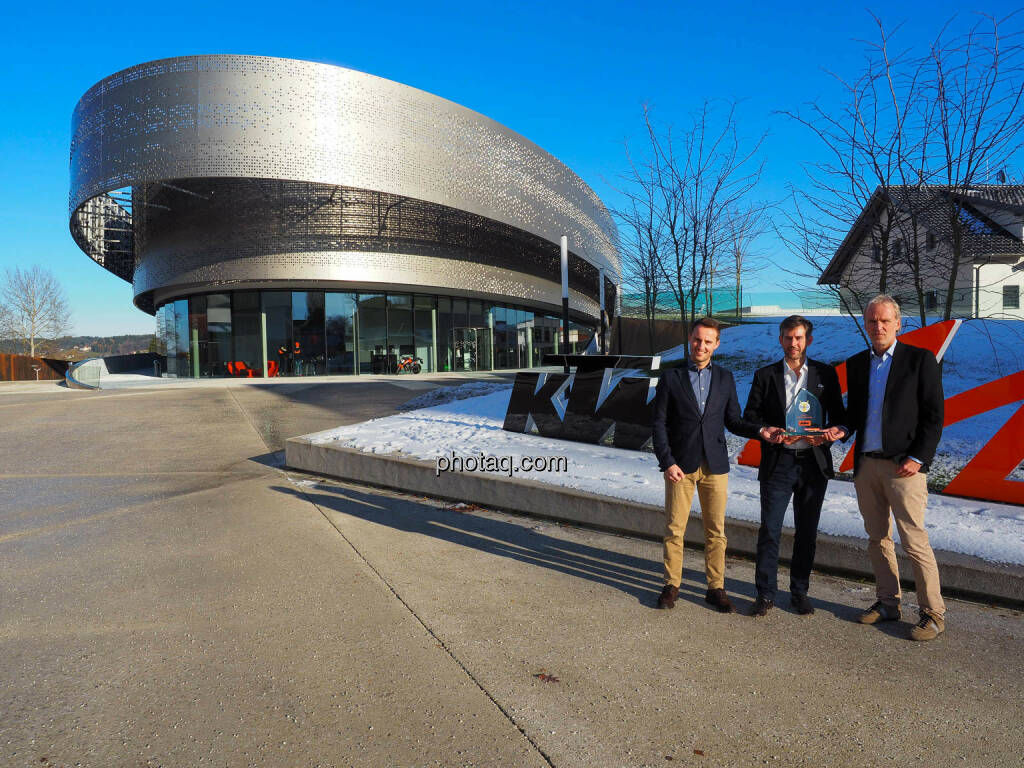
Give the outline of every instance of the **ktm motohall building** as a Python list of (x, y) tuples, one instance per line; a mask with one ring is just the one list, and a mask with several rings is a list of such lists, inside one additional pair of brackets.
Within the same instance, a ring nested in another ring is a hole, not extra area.
[[(160, 59), (121, 71), (90, 87), (74, 110), (70, 156), (70, 231), (81, 249), (104, 268), (132, 284), (135, 306), (155, 316), (170, 376), (272, 376), (394, 372), (405, 356), (419, 357), (428, 371), (520, 368), (539, 365), (545, 352), (582, 351), (599, 325), (601, 297), (611, 309), (621, 277), (612, 219), (594, 192), (565, 165), (533, 143), (483, 115), (423, 91), (371, 75), (321, 63), (255, 56), (213, 55)], [(569, 243), (570, 350), (561, 342), (560, 238)]]

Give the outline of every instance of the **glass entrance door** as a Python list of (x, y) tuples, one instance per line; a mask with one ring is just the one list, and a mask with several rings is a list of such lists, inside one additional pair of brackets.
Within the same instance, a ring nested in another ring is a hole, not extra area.
[(487, 328), (461, 327), (463, 328), (452, 328), (453, 371), (471, 371), (490, 370), (491, 360), (491, 348), (492, 344), (491, 329)]

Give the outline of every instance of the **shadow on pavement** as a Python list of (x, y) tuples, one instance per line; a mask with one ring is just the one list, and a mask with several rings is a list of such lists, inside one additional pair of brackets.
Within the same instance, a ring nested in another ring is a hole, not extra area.
[[(273, 490), (305, 498), (321, 508), (399, 530), (432, 537), (461, 546), (527, 563), (615, 588), (653, 608), (662, 587), (662, 564), (657, 561), (572, 542), (537, 530), (538, 526), (554, 526), (558, 524), (523, 517), (523, 523), (513, 523), (465, 513), (451, 507), (444, 508), (388, 496), (384, 506), (381, 495), (350, 488), (330, 487), (330, 492), (315, 484), (304, 489), (273, 485)], [(704, 603), (706, 589), (703, 570), (685, 569), (678, 599), (713, 610)], [(744, 613), (755, 596), (753, 585), (739, 580), (726, 578), (726, 589), (735, 596), (743, 596), (737, 603), (738, 612)], [(853, 620), (858, 612), (851, 607), (815, 600), (818, 609), (831, 610), (838, 616)], [(687, 560), (703, 565), (702, 552), (687, 550)], [(781, 610), (788, 613), (788, 604)]]
[[(274, 485), (274, 490), (306, 498), (321, 508), (403, 531), (433, 537), (446, 542), (542, 567), (616, 588), (644, 603), (654, 604), (661, 589), (661, 564), (654, 561), (580, 544), (543, 533), (535, 527), (556, 525), (525, 518), (522, 523), (512, 523), (388, 496), (386, 506), (381, 504), (382, 496), (349, 488), (338, 488), (329, 493), (318, 487), (302, 489)], [(702, 574), (688, 573), (683, 577), (700, 578)]]
[(284, 468), (286, 462), (284, 450), (280, 450), (252, 457), (249, 460), (260, 465), (273, 468)]

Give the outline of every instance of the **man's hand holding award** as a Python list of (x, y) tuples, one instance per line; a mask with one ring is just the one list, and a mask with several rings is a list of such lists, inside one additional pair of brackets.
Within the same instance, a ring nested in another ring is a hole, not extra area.
[(801, 388), (786, 413), (786, 428), (770, 427), (765, 428), (765, 440), (770, 443), (791, 445), (801, 440), (806, 440), (808, 444), (815, 446), (842, 439), (846, 433), (842, 427), (824, 428), (823, 423), (823, 409), (817, 397), (805, 388)]
[(803, 439), (812, 445), (819, 445), (825, 441), (823, 422), (823, 410), (820, 402), (817, 397), (805, 388), (801, 388), (797, 393), (786, 413), (786, 427), (782, 441), (787, 444), (792, 444)]

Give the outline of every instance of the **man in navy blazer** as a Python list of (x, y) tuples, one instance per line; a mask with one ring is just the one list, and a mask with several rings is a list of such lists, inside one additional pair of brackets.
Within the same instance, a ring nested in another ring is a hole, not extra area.
[(872, 347), (847, 359), (849, 427), (856, 432), (855, 485), (859, 507), (869, 539), (868, 549), (876, 581), (876, 602), (859, 617), (862, 624), (899, 620), (901, 592), (892, 534), (892, 522), (894, 518), (901, 543), (911, 562), (921, 617), (909, 633), (912, 640), (932, 640), (944, 631), (945, 606), (940, 591), (939, 573), (924, 524), (928, 492), (925, 474), (936, 453), (944, 422), (944, 398), (940, 369), (932, 352), (896, 341), (901, 325), (900, 307), (892, 297), (881, 293), (869, 302), (864, 313), (864, 325)]
[[(784, 358), (755, 372), (743, 418), (770, 426), (762, 438), (758, 479), (760, 483), (761, 522), (758, 536), (755, 577), (757, 595), (749, 615), (762, 618), (774, 605), (781, 531), (786, 510), (792, 497), (795, 529), (790, 576), (790, 605), (797, 613), (805, 615), (815, 612), (808, 596), (810, 574), (813, 566), (820, 513), (829, 478), (834, 477), (831, 442), (846, 436), (846, 418), (838, 376), (832, 366), (807, 357), (807, 349), (813, 341), (813, 322), (796, 314), (781, 321), (779, 338)], [(784, 437), (788, 411), (803, 388), (814, 395), (823, 408), (822, 432), (808, 437)]]
[(695, 323), (689, 337), (690, 358), (687, 366), (665, 371), (658, 382), (653, 423), (653, 444), (666, 485), (666, 533), (664, 539), (664, 587), (657, 604), (659, 608), (673, 608), (681, 584), (684, 534), (695, 489), (699, 497), (705, 540), (706, 602), (722, 612), (733, 611), (733, 606), (724, 589), (726, 539), (724, 523), (728, 484), (729, 461), (724, 428), (745, 437), (757, 436), (761, 426), (742, 419), (733, 377), (729, 371), (710, 362), (720, 342), (720, 323), (711, 318), (703, 318)]

